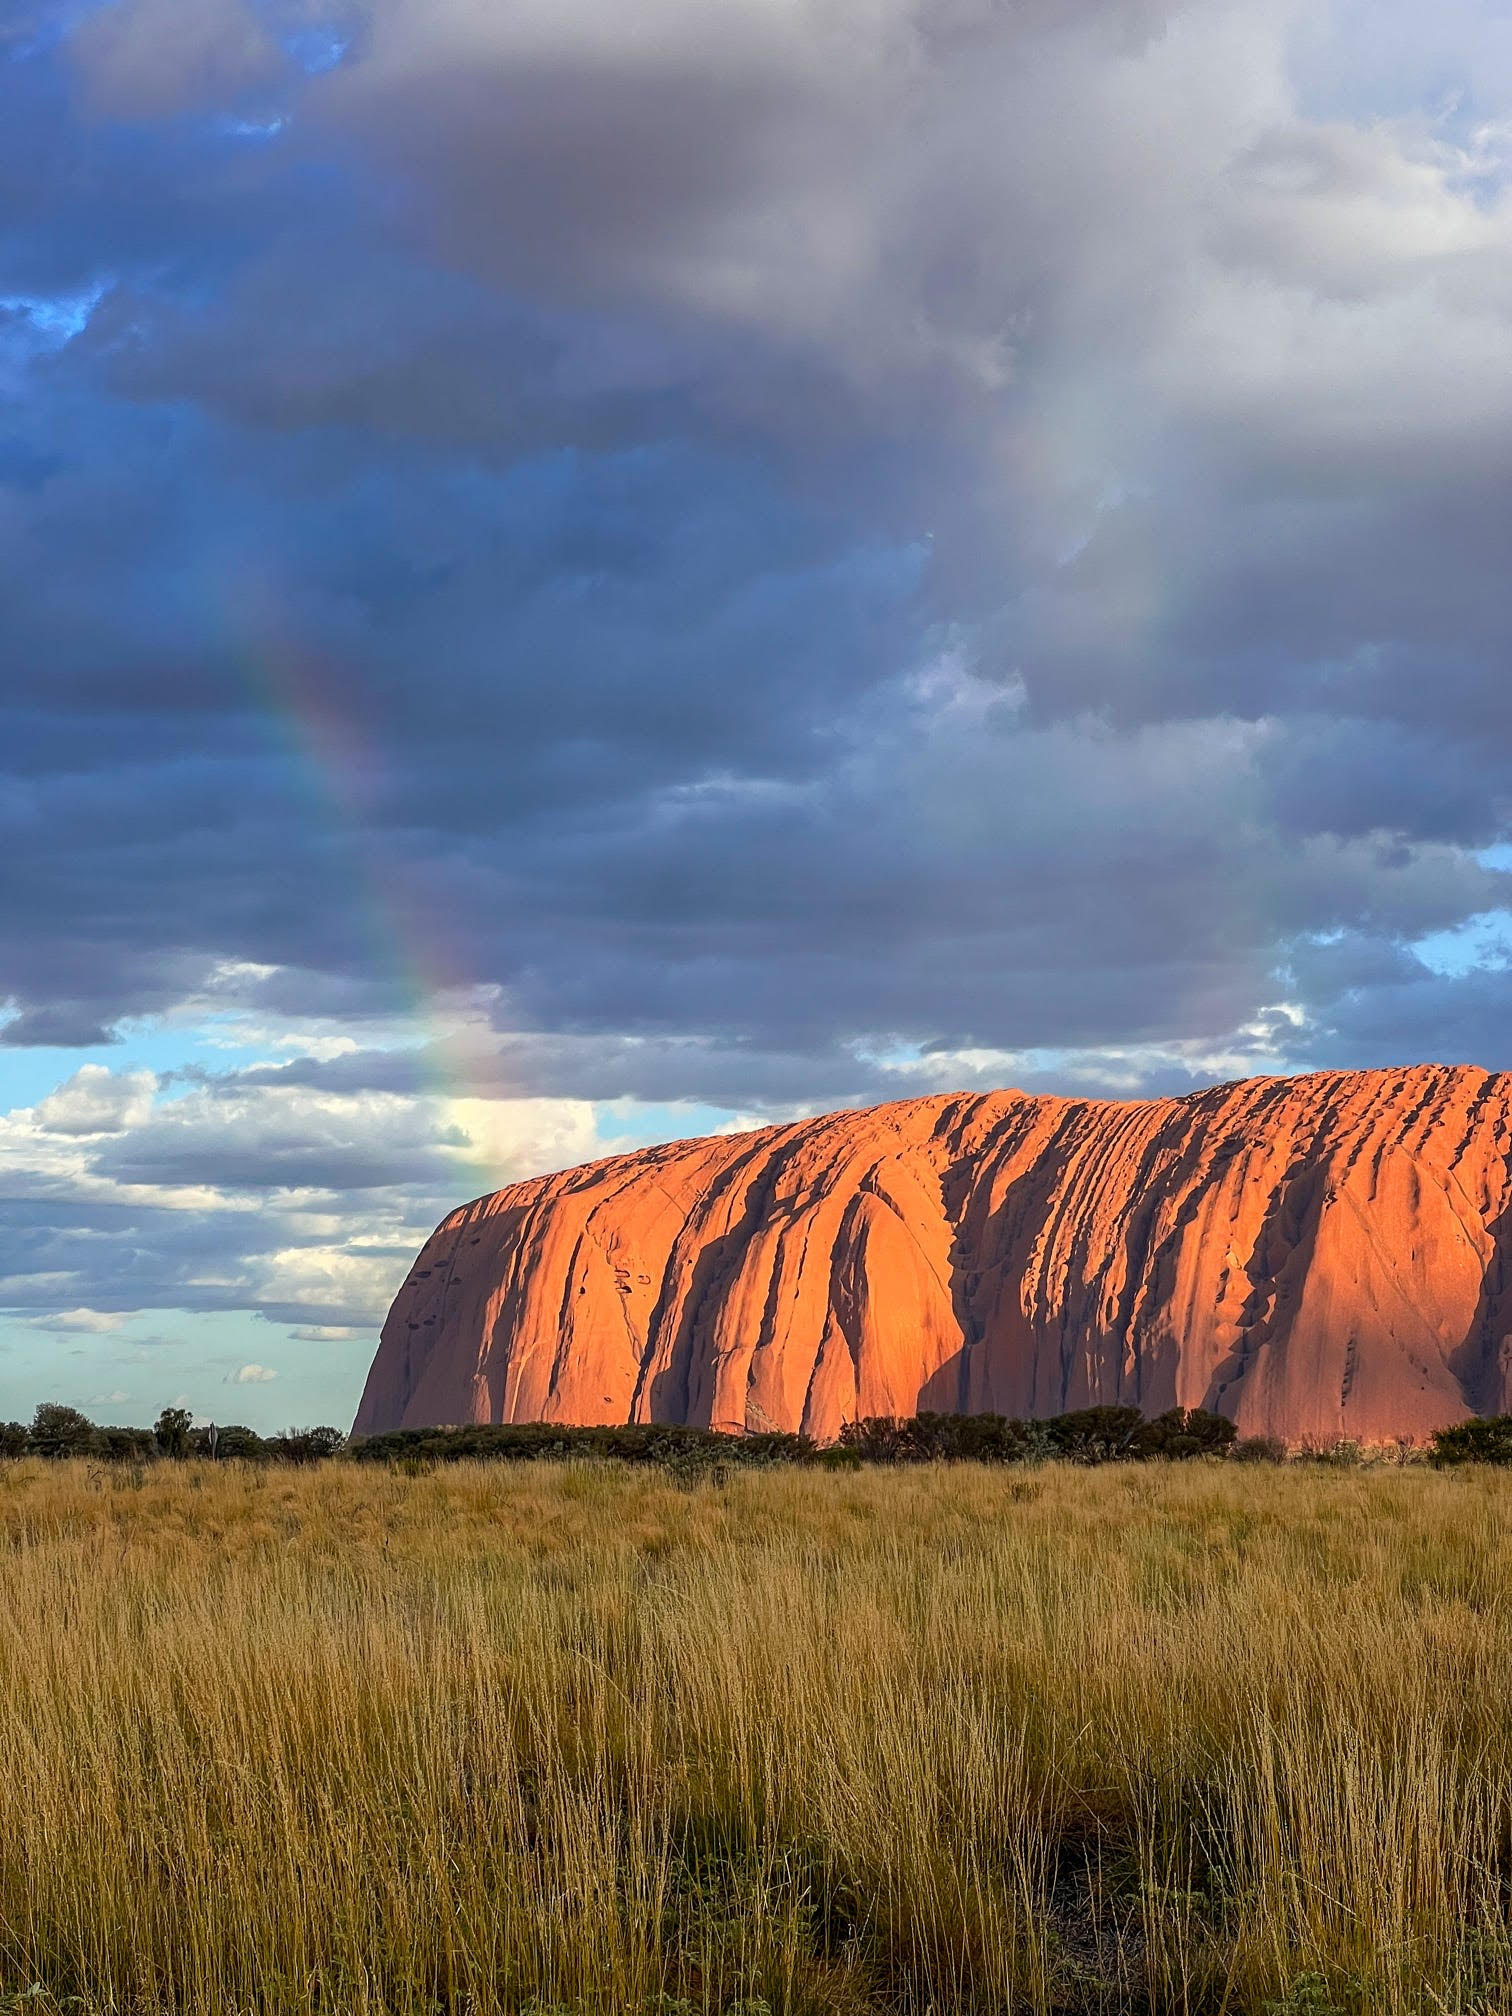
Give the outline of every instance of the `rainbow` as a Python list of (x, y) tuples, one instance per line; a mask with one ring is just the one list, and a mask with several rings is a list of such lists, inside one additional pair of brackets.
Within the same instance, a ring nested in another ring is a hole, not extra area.
[[(264, 582), (246, 582), (224, 605), (237, 610), (234, 657), (248, 702), (309, 814), (313, 830), (324, 835), (352, 875), (368, 970), (390, 982), (399, 1005), (398, 1020), (412, 1025), (423, 1088), (454, 1111), (459, 1141), (469, 1140), (459, 1103), (503, 1097), (496, 1074), (482, 1072), (477, 1040), (469, 1040), (468, 1024), (478, 1022), (490, 992), (469, 968), (459, 932), (449, 926), (432, 878), (422, 892), (409, 865), (385, 845), (376, 817), (387, 780), (387, 760), (351, 705), (342, 703), (330, 659), (301, 640)], [(479, 1192), (497, 1187), (501, 1174), (483, 1150), (459, 1153), (459, 1175), (471, 1175)]]

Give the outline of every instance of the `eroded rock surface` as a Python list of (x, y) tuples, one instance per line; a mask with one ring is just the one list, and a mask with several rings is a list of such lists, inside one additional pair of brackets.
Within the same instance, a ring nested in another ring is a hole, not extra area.
[(997, 1092), (924, 1098), (726, 1137), (679, 1142), (516, 1184), (452, 1212), (426, 1244), (390, 1312), (355, 1423), (356, 1433), (440, 1423), (682, 1421), (725, 1429), (801, 1429), (825, 1439), (856, 1415), (988, 1410), (1034, 1417), (1101, 1402), (1215, 1407), (1249, 1433), (1378, 1441), (1512, 1405), (1511, 1179), (1512, 1077), (1469, 1068), (1427, 1067), (1248, 1081), (1166, 1101), (1110, 1102)]

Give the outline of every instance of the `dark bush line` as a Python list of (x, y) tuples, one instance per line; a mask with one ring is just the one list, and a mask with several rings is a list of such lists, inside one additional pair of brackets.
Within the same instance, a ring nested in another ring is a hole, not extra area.
[(527, 1423), (401, 1430), (363, 1438), (349, 1445), (347, 1456), (358, 1462), (397, 1463), (428, 1467), (437, 1463), (474, 1460), (511, 1462), (595, 1458), (641, 1466), (681, 1470), (714, 1463), (751, 1468), (818, 1462), (830, 1452), (801, 1436), (778, 1433), (735, 1435), (672, 1424), (641, 1424), (593, 1427)]
[(56, 1403), (43, 1403), (37, 1408), (30, 1427), (18, 1422), (0, 1423), (0, 1457), (37, 1456), (54, 1461), (78, 1456), (102, 1461), (141, 1464), (149, 1461), (200, 1458), (307, 1464), (324, 1461), (345, 1447), (346, 1437), (336, 1428), (292, 1429), (266, 1438), (241, 1425), (196, 1428), (187, 1409), (165, 1408), (153, 1428), (99, 1426), (77, 1409)]
[[(404, 1430), (362, 1439), (347, 1446), (350, 1460), (423, 1466), (458, 1460), (530, 1461), (590, 1457), (688, 1471), (712, 1466), (747, 1467), (798, 1464), (835, 1468), (951, 1461), (1019, 1463), (1054, 1459), (1084, 1464), (1215, 1457), (1238, 1462), (1280, 1464), (1289, 1458), (1286, 1444), (1268, 1435), (1240, 1438), (1232, 1421), (1206, 1410), (1175, 1408), (1152, 1418), (1131, 1407), (1103, 1406), (1030, 1421), (993, 1414), (923, 1414), (907, 1419), (877, 1417), (846, 1424), (835, 1444), (819, 1445), (802, 1436), (774, 1433), (741, 1436), (667, 1424), (589, 1428), (540, 1423)], [(1428, 1457), (1438, 1467), (1470, 1462), (1512, 1464), (1512, 1415), (1473, 1420), (1433, 1435)], [(1299, 1458), (1343, 1468), (1363, 1460), (1360, 1444), (1340, 1440), (1301, 1448)]]
[(840, 1468), (960, 1460), (1007, 1463), (1057, 1458), (1084, 1463), (1228, 1454), (1236, 1444), (1233, 1423), (1202, 1410), (1175, 1410), (1151, 1420), (1134, 1408), (1108, 1407), (1084, 1410), (1045, 1421), (1025, 1422), (994, 1415), (923, 1414), (906, 1420), (873, 1418), (846, 1425), (835, 1445), (821, 1445), (799, 1435), (767, 1433), (740, 1436), (668, 1424), (595, 1427), (532, 1424), (403, 1430), (365, 1438), (348, 1448), (352, 1460), (422, 1465), (461, 1460), (525, 1461), (591, 1457), (683, 1471), (713, 1464), (741, 1468), (793, 1464)]
[[(822, 1446), (801, 1435), (777, 1433), (736, 1435), (671, 1424), (583, 1427), (538, 1423), (401, 1430), (349, 1443), (336, 1428), (291, 1429), (267, 1438), (242, 1425), (195, 1427), (186, 1409), (165, 1408), (152, 1428), (98, 1426), (73, 1407), (44, 1402), (30, 1424), (0, 1423), (0, 1457), (84, 1458), (127, 1464), (193, 1458), (310, 1465), (343, 1453), (348, 1460), (419, 1468), (465, 1460), (517, 1462), (593, 1458), (693, 1475), (714, 1468), (802, 1465), (835, 1469), (957, 1461), (1011, 1464), (1057, 1459), (1086, 1465), (1212, 1457), (1244, 1462), (1284, 1462), (1287, 1449), (1271, 1437), (1238, 1438), (1233, 1423), (1207, 1410), (1175, 1408), (1151, 1419), (1133, 1407), (1097, 1406), (1033, 1422), (996, 1415), (923, 1414), (907, 1419), (873, 1417), (845, 1425), (836, 1443)], [(1429, 1458), (1438, 1468), (1469, 1463), (1512, 1464), (1512, 1414), (1441, 1429), (1433, 1438)], [(1356, 1444), (1309, 1452), (1319, 1461), (1359, 1460)]]
[(1029, 1421), (992, 1414), (970, 1415), (922, 1414), (909, 1420), (869, 1419), (844, 1427), (838, 1445), (871, 1462), (902, 1463), (942, 1460), (1018, 1462), (1053, 1458), (1085, 1464), (1165, 1458), (1174, 1460), (1231, 1453), (1237, 1438), (1233, 1422), (1201, 1409), (1174, 1409), (1150, 1419), (1134, 1407), (1104, 1406), (1078, 1410), (1043, 1420)]

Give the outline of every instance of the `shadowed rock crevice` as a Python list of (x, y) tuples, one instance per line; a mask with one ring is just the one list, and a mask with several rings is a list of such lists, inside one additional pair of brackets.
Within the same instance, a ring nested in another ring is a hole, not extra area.
[(990, 1410), (1033, 1417), (1096, 1404), (1217, 1406), (1248, 1432), (1304, 1438), (1420, 1436), (1475, 1411), (1507, 1405), (1512, 1348), (1512, 1079), (1468, 1068), (1427, 1067), (1239, 1083), (1172, 1100), (1133, 1103), (960, 1093), (664, 1147), (513, 1186), (454, 1212), (426, 1245), (389, 1316), (356, 1421), (357, 1433), (479, 1419), (604, 1423), (644, 1420), (803, 1430), (826, 1439), (856, 1415)]

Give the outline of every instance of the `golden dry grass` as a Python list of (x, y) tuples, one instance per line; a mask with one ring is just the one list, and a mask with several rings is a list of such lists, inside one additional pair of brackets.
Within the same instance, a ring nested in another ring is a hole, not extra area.
[(1341, 2010), (1503, 2012), (1512, 2007), (1507, 1881), (1512, 1861), (1512, 1485), (1491, 1474), (1214, 1467), (746, 1473), (688, 1489), (623, 1468), (462, 1466), (415, 1478), (339, 1464), (308, 1473), (165, 1465), (144, 1473), (0, 1464), (0, 1999), (41, 1984), (22, 2006), (201, 2011), (795, 2011)]

